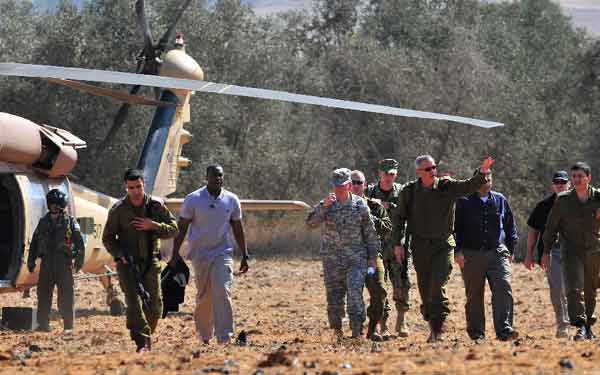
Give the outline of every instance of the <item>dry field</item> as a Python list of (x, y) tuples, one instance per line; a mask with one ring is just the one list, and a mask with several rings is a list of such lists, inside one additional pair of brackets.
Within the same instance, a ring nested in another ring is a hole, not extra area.
[[(480, 345), (471, 342), (464, 331), (464, 292), (459, 272), (454, 271), (448, 288), (453, 311), (450, 317), (447, 338), (442, 344), (426, 344), (427, 328), (418, 315), (418, 296), (415, 290), (412, 294), (413, 305), (409, 318), (413, 334), (407, 339), (399, 339), (379, 344), (348, 339), (341, 343), (334, 343), (326, 324), (325, 301), (320, 262), (305, 260), (255, 260), (248, 276), (236, 279), (235, 295), (237, 330), (248, 332), (248, 345), (223, 347), (213, 343), (207, 346), (200, 345), (194, 335), (192, 316), (195, 288), (189, 285), (183, 310), (160, 321), (154, 340), (154, 351), (149, 354), (136, 354), (126, 331), (124, 317), (111, 317), (103, 304), (104, 296), (99, 283), (87, 280), (78, 283), (76, 333), (72, 336), (64, 336), (55, 311), (52, 323), (55, 328), (53, 333), (32, 333), (0, 331), (0, 374), (139, 374), (144, 373), (167, 374), (204, 374), (211, 373), (260, 374), (294, 373), (299, 374), (359, 374), (376, 373), (435, 374), (462, 373), (478, 374), (535, 373), (600, 373), (600, 349), (597, 342), (576, 343), (566, 339), (554, 339), (553, 317), (545, 279), (540, 271), (529, 273), (520, 265), (515, 265), (513, 285), (515, 297), (516, 325), (522, 337), (512, 342), (495, 341), (491, 323), (488, 318), (488, 340)], [(34, 299), (22, 299), (19, 294), (0, 295), (1, 306), (33, 306)], [(486, 311), (491, 315), (489, 302)]]

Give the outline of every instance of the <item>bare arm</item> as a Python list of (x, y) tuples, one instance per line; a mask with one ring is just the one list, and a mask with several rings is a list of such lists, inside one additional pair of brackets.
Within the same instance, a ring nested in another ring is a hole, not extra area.
[(241, 220), (231, 220), (230, 222), (234, 236), (242, 254), (242, 258), (247, 258), (248, 254), (243, 226)]
[(529, 227), (528, 231), (527, 246), (527, 256), (533, 258), (534, 250), (536, 245), (539, 238), (539, 231), (536, 230), (530, 227)]
[(248, 253), (243, 226), (241, 220), (230, 220), (230, 224), (232, 228), (233, 233), (237, 243), (242, 253), (242, 257), (240, 266), (240, 270), (239, 270), (241, 274), (247, 273), (249, 269), (248, 260)]
[(179, 231), (176, 237), (175, 236), (173, 247), (171, 259), (168, 263), (174, 265), (175, 261), (180, 257), (179, 252), (182, 244), (185, 239), (189, 225), (193, 219), (188, 219), (180, 217), (177, 224)]

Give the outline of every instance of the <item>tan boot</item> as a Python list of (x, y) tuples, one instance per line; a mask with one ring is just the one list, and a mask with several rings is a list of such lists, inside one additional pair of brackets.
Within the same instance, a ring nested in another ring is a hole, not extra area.
[(382, 337), (383, 341), (387, 341), (391, 340), (392, 337), (388, 329), (387, 324), (387, 318), (385, 318), (380, 321), (380, 336)]
[(333, 329), (333, 337), (334, 341), (338, 341), (339, 342), (343, 340), (344, 336), (343, 330), (341, 329)]
[(398, 337), (408, 337), (409, 335), (409, 330), (406, 323), (405, 318), (405, 313), (403, 312), (398, 312), (396, 323), (396, 327), (395, 328), (398, 335)]

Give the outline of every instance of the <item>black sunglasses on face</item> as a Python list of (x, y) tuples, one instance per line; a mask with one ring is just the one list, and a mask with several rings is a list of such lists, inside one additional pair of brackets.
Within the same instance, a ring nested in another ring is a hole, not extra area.
[(433, 165), (435, 166), (425, 167), (427, 168), (421, 168), (420, 170), (427, 172), (430, 172), (437, 169), (437, 166)]
[(364, 181), (354, 180), (352, 180), (352, 184), (355, 185), (359, 185), (364, 184)]
[(558, 185), (564, 185), (568, 183), (568, 181), (564, 180), (557, 180), (553, 181), (553, 184)]

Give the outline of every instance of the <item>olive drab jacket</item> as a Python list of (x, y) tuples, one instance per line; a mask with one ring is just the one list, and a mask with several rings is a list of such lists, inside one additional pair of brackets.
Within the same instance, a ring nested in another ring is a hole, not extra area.
[[(146, 194), (144, 198), (144, 204), (138, 207), (134, 206), (128, 197), (124, 197), (113, 205), (109, 212), (102, 238), (105, 248), (115, 258), (130, 256), (145, 261), (149, 256), (160, 257), (160, 239), (174, 237), (178, 231), (176, 220), (161, 200)], [(131, 224), (134, 217), (148, 217), (159, 224), (159, 229), (155, 231), (139, 231)]]
[(572, 252), (582, 255), (588, 252), (600, 252), (600, 220), (596, 217), (600, 217), (600, 190), (590, 186), (588, 189), (588, 199), (585, 203), (580, 201), (578, 197), (575, 189), (558, 194), (549, 215), (543, 237), (544, 249), (544, 253), (549, 253), (560, 233), (561, 251)]
[(407, 235), (423, 239), (447, 241), (450, 246), (455, 247), (455, 242), (453, 234), (454, 230), (455, 203), (456, 199), (476, 191), (488, 181), (482, 173), (476, 173), (473, 177), (467, 180), (456, 180), (444, 177), (436, 179), (431, 189), (427, 189), (422, 184), (420, 179), (410, 182), (404, 186), (399, 196), (397, 208), (391, 212), (393, 225), (392, 242), (393, 246), (404, 245)]
[(84, 242), (80, 231), (80, 227), (77, 221), (71, 216), (64, 212), (59, 215), (56, 221), (53, 220), (49, 212), (41, 218), (33, 234), (30, 246), (27, 265), (30, 270), (34, 269), (36, 259), (48, 256), (60, 257), (64, 256), (65, 260), (69, 262), (75, 259), (75, 265), (76, 271), (81, 268), (85, 254)]
[(370, 209), (370, 211), (375, 227), (377, 233), (381, 241), (388, 239), (391, 235), (392, 231), (392, 224), (388, 214), (384, 206), (377, 201), (370, 198), (365, 198), (366, 202)]

